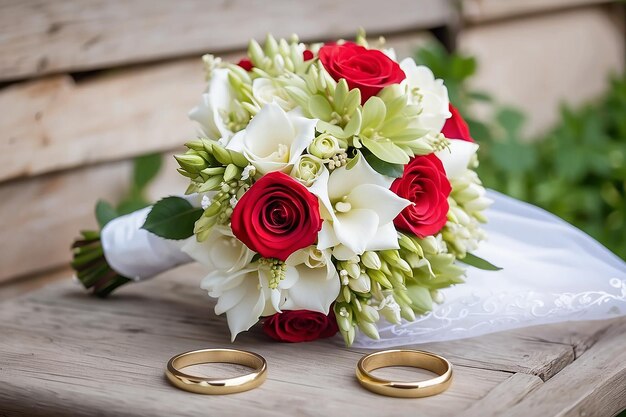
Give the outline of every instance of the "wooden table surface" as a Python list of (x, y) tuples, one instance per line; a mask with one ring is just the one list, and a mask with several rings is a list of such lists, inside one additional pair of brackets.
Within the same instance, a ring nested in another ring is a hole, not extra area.
[[(271, 341), (258, 329), (239, 336), (234, 344), (230, 343), (225, 318), (213, 315), (212, 303), (198, 285), (202, 275), (198, 268), (186, 266), (146, 283), (129, 285), (107, 300), (100, 300), (86, 295), (79, 286), (68, 279), (0, 302), (0, 416), (198, 416), (202, 415), (301, 416), (459, 416), (613, 416), (626, 407), (626, 319), (596, 322), (582, 322), (536, 327), (456, 341), (422, 344), (414, 347), (444, 355), (454, 364), (454, 380), (450, 389), (441, 395), (420, 399), (395, 399), (381, 396), (362, 390), (354, 376), (356, 362), (368, 350), (345, 347), (336, 339), (297, 344), (284, 344)], [(171, 356), (184, 351), (214, 347), (232, 347), (255, 351), (268, 360), (268, 379), (260, 388), (242, 393), (223, 396), (204, 396), (180, 391), (169, 385), (163, 374), (165, 364)]]

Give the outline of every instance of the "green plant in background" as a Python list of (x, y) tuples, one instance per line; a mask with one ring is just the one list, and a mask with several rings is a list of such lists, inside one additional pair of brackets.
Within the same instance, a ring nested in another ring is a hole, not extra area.
[(104, 200), (99, 200), (96, 205), (96, 217), (100, 227), (101, 228), (112, 219), (130, 213), (148, 206), (153, 203), (146, 196), (147, 187), (150, 183), (157, 175), (161, 168), (162, 162), (162, 155), (157, 153), (140, 156), (134, 159), (133, 164), (132, 180), (129, 188), (127, 192), (116, 206)]
[(72, 244), (73, 258), (71, 265), (76, 272), (76, 277), (86, 288), (91, 289), (97, 296), (105, 297), (118, 287), (130, 281), (130, 278), (121, 275), (110, 268), (104, 256), (100, 236), (100, 232), (107, 223), (117, 217), (143, 208), (151, 204), (146, 195), (147, 187), (160, 171), (162, 160), (160, 154), (151, 154), (135, 158), (133, 167), (132, 180), (129, 190), (119, 203), (115, 206), (103, 200), (99, 200), (95, 207), (96, 216), (100, 230), (91, 230), (81, 231), (81, 236)]
[[(624, 234), (626, 216), (626, 76), (612, 78), (605, 98), (575, 110), (565, 106), (561, 110), (561, 120), (553, 129), (542, 137), (522, 141), (521, 129), (525, 123), (523, 113), (513, 108), (499, 105), (488, 94), (471, 90), (467, 82), (476, 71), (477, 64), (474, 58), (447, 52), (440, 44), (431, 44), (417, 51), (415, 61), (430, 67), (436, 76), (443, 79), (448, 87), (451, 101), (462, 113), (467, 121), (473, 136), (481, 145), (479, 174), (486, 186), (545, 208), (588, 233), (626, 260), (626, 240)], [(474, 117), (472, 111), (476, 105), (488, 106), (489, 120), (480, 120)]]

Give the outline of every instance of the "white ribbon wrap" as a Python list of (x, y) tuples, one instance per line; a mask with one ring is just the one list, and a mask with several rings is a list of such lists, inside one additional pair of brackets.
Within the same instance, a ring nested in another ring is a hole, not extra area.
[(101, 241), (105, 257), (111, 268), (122, 275), (135, 280), (147, 279), (181, 264), (191, 262), (191, 258), (180, 249), (187, 240), (170, 240), (159, 237), (141, 228), (151, 208), (149, 207), (115, 219), (106, 224), (101, 233)]
[[(353, 345), (368, 348), (379, 348), (464, 338), (527, 326), (574, 320), (608, 319), (626, 314), (626, 264), (589, 236), (555, 216), (541, 209), (490, 190), (487, 196), (495, 201), (486, 214), (489, 220), (485, 227), (489, 237), (475, 254), (504, 269), (497, 272), (484, 271), (468, 266), (466, 283), (444, 290), (445, 301), (431, 312), (413, 321), (395, 325), (379, 323), (380, 340), (376, 341), (359, 334)], [(106, 258), (112, 268), (123, 275), (137, 279), (148, 278), (192, 259), (180, 250), (185, 241), (166, 240), (140, 229), (150, 208), (147, 208), (111, 221), (102, 231), (101, 238)]]

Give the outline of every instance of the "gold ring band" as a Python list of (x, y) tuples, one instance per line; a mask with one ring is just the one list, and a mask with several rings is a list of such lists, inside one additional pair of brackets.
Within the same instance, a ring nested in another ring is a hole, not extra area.
[[(413, 398), (424, 397), (438, 394), (446, 390), (452, 382), (452, 364), (443, 357), (424, 351), (399, 349), (376, 352), (365, 356), (357, 364), (356, 375), (360, 384), (368, 390), (378, 394), (394, 397), (408, 397)], [(435, 373), (440, 376), (427, 380), (415, 382), (402, 382), (385, 380), (374, 376), (369, 373), (373, 370), (391, 366), (406, 366), (424, 369)]]
[[(203, 394), (228, 394), (246, 391), (258, 387), (265, 381), (267, 374), (267, 364), (264, 358), (257, 354), (251, 352), (233, 349), (206, 349), (182, 353), (171, 358), (167, 365), (165, 374), (169, 381), (176, 387), (186, 391)], [(190, 375), (178, 370), (188, 366), (204, 363), (227, 363), (243, 365), (252, 368), (253, 372), (244, 375), (231, 378), (208, 378)]]

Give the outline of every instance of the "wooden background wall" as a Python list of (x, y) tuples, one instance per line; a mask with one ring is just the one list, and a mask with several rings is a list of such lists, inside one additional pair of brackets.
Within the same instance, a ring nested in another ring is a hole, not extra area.
[(66, 265), (70, 258), (69, 245), (79, 229), (94, 226), (93, 207), (98, 197), (116, 201), (128, 183), (132, 157), (149, 152), (162, 152), (168, 161), (150, 193), (154, 198), (183, 190), (186, 182), (176, 174), (171, 156), (194, 131), (194, 125), (185, 118), (188, 110), (196, 104), (204, 87), (200, 55), (207, 52), (224, 54), (233, 59), (241, 54), (249, 38), (263, 39), (267, 31), (283, 37), (297, 31), (303, 40), (315, 41), (352, 36), (358, 27), (364, 27), (370, 35), (383, 35), (405, 57), (434, 29), (480, 59), (480, 69), (474, 82), (506, 101), (520, 106), (531, 114), (530, 131), (543, 130), (555, 121), (557, 104), (563, 100), (577, 104), (601, 94), (608, 73), (623, 70), (624, 55), (623, 9), (609, 2), (595, 0), (462, 0), (460, 10), (457, 2), (441, 0), (312, 0), (305, 2), (285, 0), (164, 1), (146, 0), (119, 1), (97, 0), (0, 0), (0, 285), (24, 281)]

